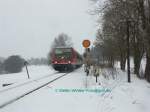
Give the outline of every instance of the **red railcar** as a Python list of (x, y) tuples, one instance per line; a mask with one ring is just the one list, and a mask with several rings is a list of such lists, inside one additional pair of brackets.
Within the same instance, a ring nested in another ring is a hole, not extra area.
[(54, 69), (60, 71), (72, 70), (81, 66), (83, 62), (83, 59), (81, 55), (76, 51), (74, 50), (76, 49), (69, 47), (71, 48), (54, 48), (51, 53), (51, 62)]

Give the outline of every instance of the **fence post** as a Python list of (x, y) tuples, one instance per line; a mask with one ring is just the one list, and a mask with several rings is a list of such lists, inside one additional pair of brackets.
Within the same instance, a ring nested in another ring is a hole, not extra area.
[(30, 79), (30, 78), (27, 66), (28, 62), (26, 61), (25, 60), (24, 64), (26, 68), (28, 79)]

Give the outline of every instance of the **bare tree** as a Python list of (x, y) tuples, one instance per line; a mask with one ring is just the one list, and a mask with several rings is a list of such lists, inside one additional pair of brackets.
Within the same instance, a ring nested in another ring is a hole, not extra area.
[(142, 22), (141, 26), (140, 27), (141, 32), (143, 33), (144, 43), (146, 47), (145, 46), (146, 56), (146, 65), (145, 74), (145, 78), (148, 79), (146, 80), (150, 82), (150, 0), (141, 0), (137, 1), (139, 2), (139, 13), (140, 19)]
[(55, 38), (53, 43), (52, 48), (57, 47), (73, 47), (72, 40), (71, 42), (71, 37), (70, 37), (66, 34), (62, 33), (60, 34)]
[[(125, 68), (127, 49), (126, 39), (128, 35), (127, 36), (126, 30), (128, 26), (129, 28), (130, 38), (129, 43), (130, 41), (130, 45), (129, 47), (131, 51), (131, 55), (129, 55), (134, 57), (134, 71), (137, 75), (139, 78), (139, 70), (141, 62), (142, 57), (145, 51), (147, 55), (147, 61), (145, 73), (145, 76), (148, 81), (150, 81), (150, 32), (150, 0), (106, 0), (104, 6), (102, 7), (98, 7), (101, 5), (96, 5), (96, 8), (94, 13), (103, 17), (98, 18), (100, 19), (104, 19), (98, 24), (102, 24), (102, 30), (103, 39), (102, 37), (103, 42), (103, 46), (110, 48), (106, 50), (105, 51), (109, 50), (107, 51), (111, 54), (110, 50), (114, 52), (112, 53), (117, 59), (119, 55), (119, 59), (121, 64), (121, 69), (124, 70)], [(93, 1), (97, 4), (98, 4), (100, 0), (91, 0)], [(129, 21), (129, 24), (127, 24), (127, 21)], [(110, 56), (110, 54), (107, 53), (106, 54)], [(100, 20), (97, 21), (100, 22)]]

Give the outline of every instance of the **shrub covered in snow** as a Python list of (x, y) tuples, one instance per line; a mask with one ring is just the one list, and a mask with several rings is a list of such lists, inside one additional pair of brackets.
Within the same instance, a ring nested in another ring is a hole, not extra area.
[(14, 73), (21, 72), (24, 64), (24, 58), (23, 60), (20, 56), (14, 55), (15, 56), (11, 56), (6, 59), (3, 64), (4, 68), (5, 71), (9, 73)]

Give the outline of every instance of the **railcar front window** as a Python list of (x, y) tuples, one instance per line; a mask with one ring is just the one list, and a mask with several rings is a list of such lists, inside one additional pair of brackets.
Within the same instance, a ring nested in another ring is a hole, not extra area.
[(71, 49), (56, 49), (55, 51), (55, 55), (57, 59), (70, 59), (72, 55), (71, 53)]

